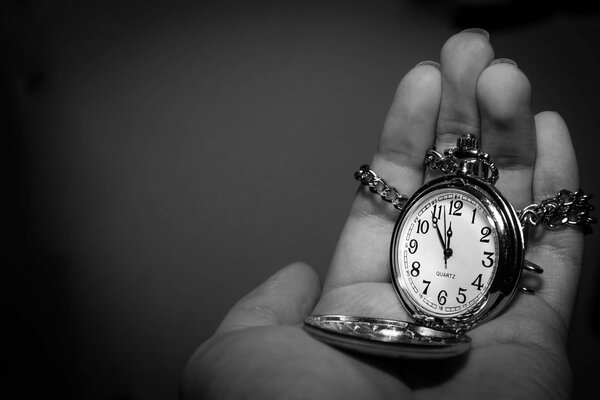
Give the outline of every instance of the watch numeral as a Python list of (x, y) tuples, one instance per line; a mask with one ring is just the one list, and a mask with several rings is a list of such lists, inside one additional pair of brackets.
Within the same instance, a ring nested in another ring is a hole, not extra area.
[(449, 215), (460, 216), (463, 214), (459, 211), (461, 210), (463, 206), (463, 202), (460, 200), (454, 200), (450, 201)]
[(441, 290), (438, 294), (437, 300), (440, 305), (444, 305), (446, 303), (447, 299), (447, 293), (445, 290)]
[(465, 303), (467, 298), (465, 294), (462, 292), (466, 292), (467, 289), (461, 288), (459, 288), (458, 295), (456, 298), (457, 302), (464, 304)]
[(415, 254), (418, 248), (418, 243), (416, 239), (412, 239), (409, 243), (409, 250), (408, 250), (410, 254)]
[(477, 288), (480, 292), (483, 286), (482, 281), (482, 274), (479, 274), (475, 280), (471, 283), (471, 285), (476, 287)]
[(423, 280), (423, 282), (426, 286), (423, 292), (424, 295), (428, 295), (427, 294), (429, 286), (431, 283), (431, 281)]
[(425, 234), (428, 232), (429, 228), (429, 221), (427, 220), (418, 220), (417, 227), (417, 233), (420, 233)]
[[(491, 258), (495, 255), (494, 254), (493, 252), (484, 252), (484, 256), (486, 256), (486, 260), (482, 260), (482, 265), (487, 268), (492, 267), (494, 262), (495, 261)], [(486, 261), (489, 261), (489, 264), (486, 263)]]
[(418, 277), (420, 273), (419, 267), (420, 269), (420, 264), (418, 261), (414, 261), (412, 264), (412, 268), (410, 274), (414, 277)]
[(436, 204), (432, 207), (434, 207), (433, 214), (438, 220), (441, 219), (442, 209), (442, 207)]
[(480, 239), (480, 243), (481, 242), (489, 243), (490, 241), (489, 237), (491, 233), (491, 228), (487, 227), (483, 227), (481, 230), (482, 238)]
[(474, 224), (475, 220), (476, 213), (477, 209), (473, 209), (471, 224)]

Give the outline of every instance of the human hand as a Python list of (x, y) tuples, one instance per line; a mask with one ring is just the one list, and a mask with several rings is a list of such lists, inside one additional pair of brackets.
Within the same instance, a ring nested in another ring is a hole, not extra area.
[[(537, 286), (535, 295), (517, 294), (509, 308), (496, 318), (471, 330), (472, 348), (465, 356), (442, 360), (410, 360), (386, 359), (343, 352), (313, 339), (299, 327), (307, 314), (339, 314), (409, 320), (394, 291), (389, 276), (389, 246), (397, 211), (362, 188), (356, 196), (336, 250), (322, 291), (314, 270), (302, 264), (293, 264), (280, 271), (236, 304), (230, 311), (213, 337), (203, 344), (190, 359), (182, 380), (182, 395), (184, 399), (273, 398), (285, 397), (386, 399), (418, 396), (422, 398), (567, 398), (570, 392), (570, 370), (566, 353), (566, 342), (580, 269), (583, 244), (581, 231), (569, 228), (552, 231), (538, 231), (529, 238), (527, 258), (545, 269), (540, 281), (527, 282), (526, 286)], [(438, 149), (453, 147), (458, 136), (465, 132), (474, 133), (480, 138), (483, 151), (491, 154), (501, 173), (496, 186), (517, 209), (554, 195), (561, 189), (577, 190), (578, 186), (577, 166), (567, 127), (556, 113), (548, 112), (532, 115), (531, 90), (527, 77), (509, 60), (494, 61), (494, 52), (485, 35), (469, 30), (453, 36), (443, 45), (440, 69), (430, 63), (421, 64), (410, 70), (400, 83), (385, 124), (378, 149), (370, 165), (401, 193), (410, 195), (428, 179), (423, 163), (424, 152), (434, 146)]]

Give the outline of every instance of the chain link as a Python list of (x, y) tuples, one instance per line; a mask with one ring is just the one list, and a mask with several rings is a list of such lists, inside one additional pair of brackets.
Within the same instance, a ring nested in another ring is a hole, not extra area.
[(581, 189), (575, 192), (566, 190), (562, 190), (554, 197), (546, 199), (537, 204), (532, 204), (524, 208), (520, 213), (521, 222), (525, 225), (536, 226), (543, 224), (550, 229), (556, 229), (564, 225), (581, 226), (586, 234), (592, 233), (591, 224), (596, 223), (596, 219), (588, 214), (595, 209), (588, 201), (592, 198), (592, 194), (585, 194)]
[(425, 160), (426, 166), (434, 170), (437, 170), (446, 175), (459, 173), (467, 175), (476, 176), (485, 181), (493, 185), (498, 179), (499, 175), (498, 170), (495, 164), (491, 162), (487, 153), (481, 152), (474, 150), (470, 157), (463, 158), (456, 155), (458, 148), (448, 149), (442, 154), (435, 150), (428, 150)]
[(395, 188), (390, 186), (372, 170), (371, 170), (369, 165), (365, 164), (360, 167), (354, 174), (355, 179), (359, 181), (362, 184), (368, 187), (370, 191), (380, 195), (382, 199), (392, 204), (397, 209), (401, 211), (408, 201), (408, 197), (399, 193)]

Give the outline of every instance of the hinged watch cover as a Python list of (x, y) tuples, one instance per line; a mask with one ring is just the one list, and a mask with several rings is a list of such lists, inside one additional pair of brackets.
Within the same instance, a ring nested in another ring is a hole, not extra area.
[(365, 354), (395, 358), (426, 359), (453, 357), (464, 353), (471, 348), (471, 338), (462, 333), (454, 333), (431, 328), (413, 323), (389, 319), (338, 315), (311, 315), (304, 322), (303, 328), (312, 336), (323, 342), (336, 347)]

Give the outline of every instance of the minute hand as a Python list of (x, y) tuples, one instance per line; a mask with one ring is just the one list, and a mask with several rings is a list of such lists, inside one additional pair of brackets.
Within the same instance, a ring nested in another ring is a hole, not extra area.
[(444, 239), (439, 229), (437, 222), (438, 222), (438, 217), (437, 219), (432, 211), (432, 223), (436, 230), (438, 235), (438, 237), (440, 240), (441, 245), (445, 252), (446, 246), (446, 244)]

